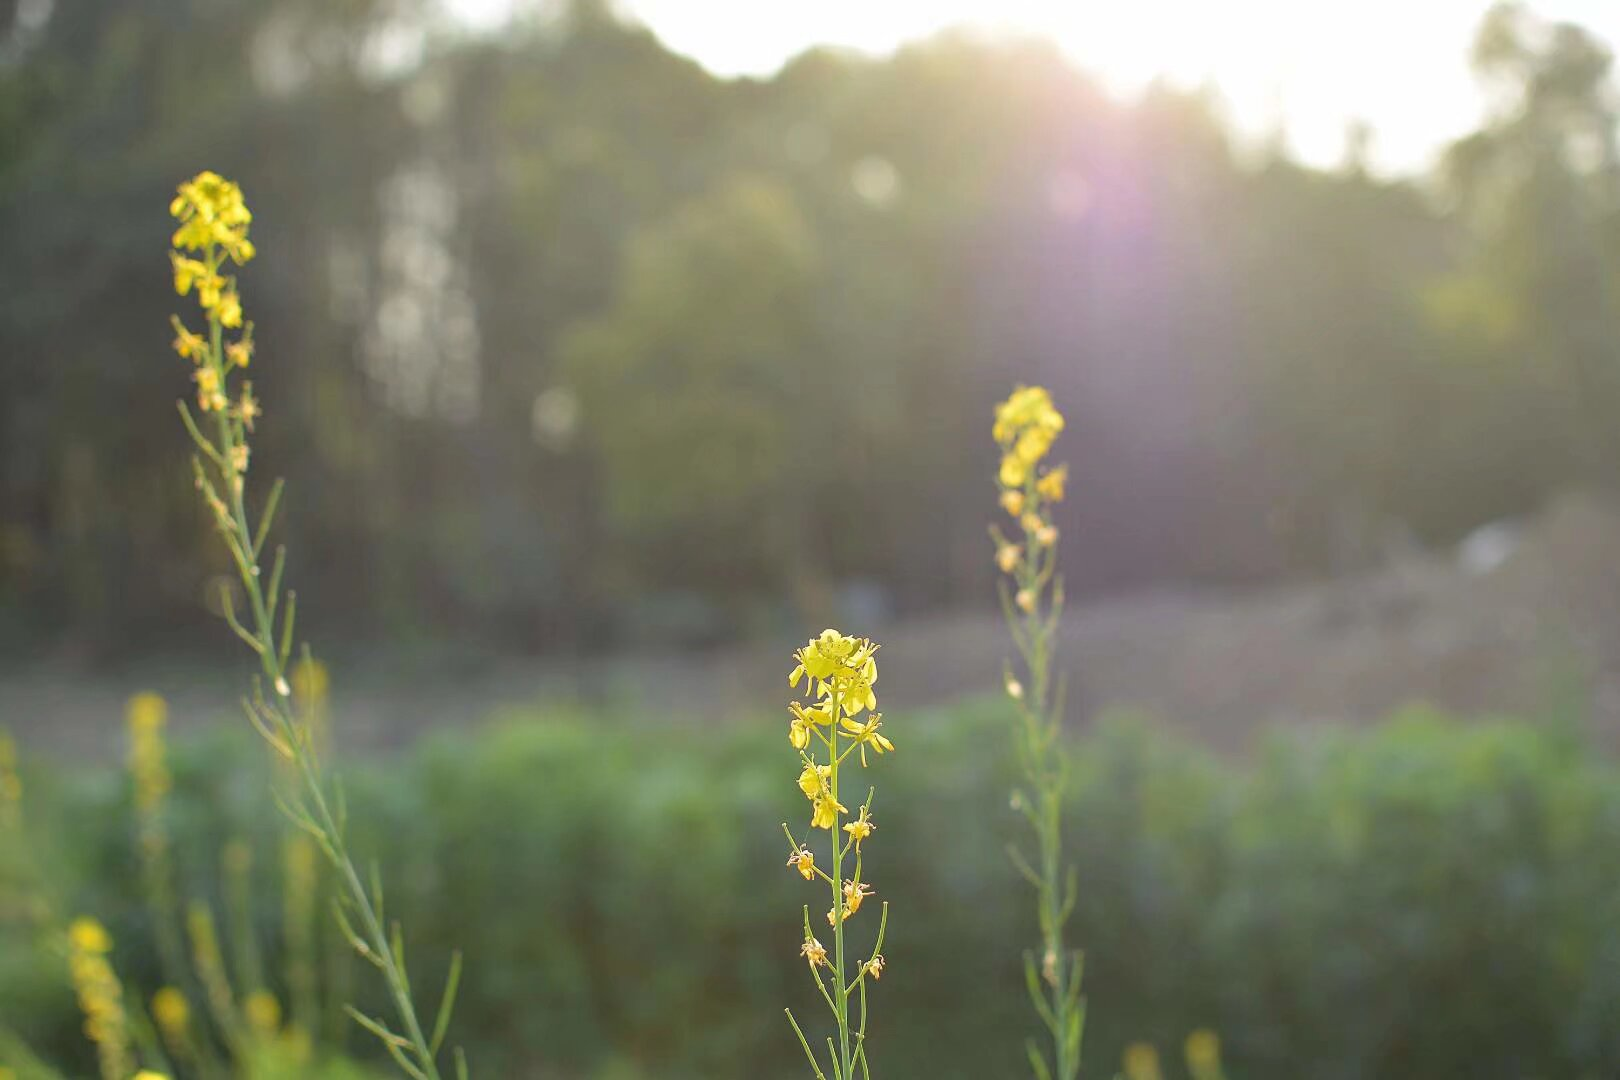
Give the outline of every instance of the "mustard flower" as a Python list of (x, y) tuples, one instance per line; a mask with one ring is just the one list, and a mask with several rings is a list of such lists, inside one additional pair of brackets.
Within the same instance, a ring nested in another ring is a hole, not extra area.
[(172, 1045), (183, 1041), (190, 1018), (189, 1002), (183, 992), (174, 987), (165, 987), (158, 990), (153, 996), (151, 1004), (152, 1017), (168, 1042)]
[(1124, 1050), (1123, 1061), (1124, 1070), (1127, 1080), (1161, 1080), (1162, 1075), (1158, 1055), (1154, 1047), (1147, 1043), (1137, 1042), (1128, 1045)]
[[(849, 1022), (850, 999), (858, 980), (850, 981), (844, 925), (873, 890), (861, 882), (861, 845), (876, 829), (869, 816), (870, 793), (855, 819), (841, 825), (847, 839), (837, 834), (848, 808), (841, 802), (840, 774), (856, 766), (847, 760), (857, 749), (864, 767), (868, 747), (879, 754), (894, 750), (894, 744), (880, 731), (883, 720), (873, 687), (877, 679), (876, 643), (828, 628), (796, 651), (788, 685), (797, 689), (804, 682), (812, 703), (790, 702), (789, 742), (798, 750), (802, 766), (796, 785), (812, 804), (810, 830), (825, 829), (830, 832), (830, 863), (825, 871), (817, 866), (808, 841), (802, 844), (784, 823), (783, 828), (789, 847), (787, 866), (798, 870), (807, 881), (820, 877), (831, 890), (832, 905), (826, 916), (835, 936), (831, 952), (810, 934), (808, 905), (805, 910), (805, 939), (801, 952), (811, 967), (829, 966), (831, 990), (817, 975), (817, 981), (837, 1017), (838, 1039), (828, 1041), (835, 1076), (854, 1077), (857, 1066), (865, 1073), (866, 1002), (863, 983), (859, 1024)], [(826, 1075), (790, 1010), (788, 1017), (818, 1075)], [(875, 958), (881, 949), (887, 915), (886, 903), (872, 954)], [(816, 760), (811, 733), (819, 737), (827, 752), (825, 764)], [(854, 848), (853, 875), (846, 880), (840, 871)], [(868, 972), (871, 961), (856, 961), (858, 976)]]
[(1207, 1028), (1200, 1028), (1191, 1032), (1186, 1038), (1184, 1052), (1188, 1065), (1196, 1077), (1202, 1078), (1211, 1075), (1218, 1075), (1220, 1067), (1220, 1040), (1215, 1032)]
[(846, 880), (843, 887), (845, 917), (855, 914), (860, 908), (864, 898), (873, 894), (873, 890), (867, 884), (851, 880)]
[(869, 745), (875, 753), (880, 754), (894, 749), (892, 742), (880, 733), (882, 714), (874, 711), (864, 723), (847, 717), (841, 721), (841, 726), (854, 740), (859, 747), (863, 765), (866, 763), (865, 753)]
[(211, 171), (205, 171), (178, 186), (178, 193), (170, 205), (170, 214), (182, 223), (172, 237), (171, 245), (182, 250), (201, 251), (218, 244), (239, 266), (254, 257), (255, 248), (247, 238), (247, 230), (252, 218), (238, 185)]
[(800, 874), (807, 880), (812, 880), (815, 875), (814, 854), (809, 848), (801, 847), (790, 856), (786, 865), (797, 869)]
[(1064, 429), (1064, 420), (1054, 407), (1048, 391), (1041, 387), (1028, 387), (1019, 385), (1007, 400), (996, 407), (992, 434), (995, 441), (1004, 445), (1011, 443), (1027, 431), (1036, 430), (1055, 435)]
[(254, 345), (251, 335), (253, 323), (248, 323), (242, 338), (225, 346), (225, 352), (228, 363), (237, 367), (246, 368), (250, 364), (254, 349)]
[[(1016, 586), (1004, 585), (1002, 595), (1022, 666), (1004, 668), (1003, 685), (1016, 710), (1020, 760), (1027, 786), (1014, 792), (1013, 804), (1027, 813), (1043, 851), (1062, 851), (1060, 829), (1064, 776), (1060, 707), (1052, 694), (1052, 667), (1062, 590), (1052, 552), (1060, 536), (1047, 508), (1063, 499), (1068, 467), (1041, 465), (1066, 423), (1044, 388), (1020, 386), (997, 407), (991, 433), (1003, 456), (997, 480), (1000, 507), (1019, 523), (1026, 539), (1023, 548), (1014, 548), (996, 526), (991, 529), (998, 564), (1005, 573), (1017, 574)], [(1051, 1059), (1032, 1042), (1028, 1048), (1036, 1075), (1071, 1080), (1078, 1076), (1082, 1027), (1079, 960), (1063, 946), (1063, 925), (1067, 917), (1062, 870), (1053, 859), (1044, 859), (1035, 880), (1042, 939), (1040, 950), (1026, 956), (1027, 983), (1035, 1006), (1053, 1040)]]
[(252, 394), (252, 383), (244, 383), (236, 409), (236, 415), (248, 432), (253, 432), (255, 419), (262, 414), (262, 410)]
[(1014, 454), (1007, 454), (1002, 461), (999, 473), (999, 481), (1005, 487), (1011, 489), (1022, 488), (1028, 476), (1028, 464)]
[(839, 815), (847, 812), (847, 807), (838, 802), (829, 794), (824, 793), (815, 797), (813, 801), (811, 827), (815, 828), (832, 829), (836, 826)]
[(222, 294), (214, 308), (221, 325), (228, 328), (242, 327), (243, 317), (239, 296), (235, 290), (231, 289)]
[(176, 317), (170, 316), (176, 333), (173, 348), (182, 358), (198, 362), (206, 355), (206, 342), (202, 336), (191, 331)]
[(875, 980), (879, 980), (886, 965), (886, 960), (880, 952), (871, 957), (865, 965), (866, 972)]
[(1052, 503), (1060, 502), (1064, 499), (1065, 487), (1068, 471), (1067, 465), (1063, 464), (1049, 470), (1037, 480), (1036, 491), (1044, 499)]
[(196, 369), (192, 376), (197, 384), (197, 397), (199, 408), (205, 412), (223, 410), (228, 403), (223, 391), (219, 372), (210, 366), (205, 365)]
[(122, 987), (107, 957), (113, 942), (104, 927), (94, 919), (80, 917), (69, 926), (69, 969), (85, 1021), (84, 1031), (96, 1046), (103, 1080), (123, 1080), (130, 1072), (130, 1052), (128, 1044), (128, 1022), (122, 1001)]
[(808, 799), (817, 799), (826, 789), (826, 784), (830, 774), (830, 766), (807, 763), (802, 771), (798, 780), (798, 786)]
[(279, 1002), (273, 994), (264, 990), (257, 990), (247, 996), (243, 1003), (243, 1011), (253, 1029), (263, 1035), (273, 1035), (279, 1030), (281, 1021), (281, 1010)]

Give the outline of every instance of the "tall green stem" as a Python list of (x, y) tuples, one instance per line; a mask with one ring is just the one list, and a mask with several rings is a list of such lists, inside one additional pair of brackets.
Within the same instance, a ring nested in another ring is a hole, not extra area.
[(848, 990), (844, 977), (845, 945), (841, 865), (843, 852), (841, 848), (836, 807), (841, 805), (839, 798), (839, 720), (843, 697), (835, 693), (832, 703), (832, 722), (830, 737), (830, 767), (829, 784), (835, 811), (833, 825), (830, 829), (833, 867), (832, 882), (835, 948), (835, 968), (834, 972), (840, 1047), (839, 1060), (841, 1075), (848, 1080), (853, 1080), (848, 1021)]
[[(402, 963), (396, 954), (373, 898), (361, 881), (345, 843), (343, 830), (331, 812), (325, 792), (324, 776), (289, 704), (290, 689), (285, 673), (245, 506), (242, 486), (230, 472), (237, 445), (236, 432), (225, 410), (216, 410), (220, 451), (240, 575), (251, 606), (261, 667), (271, 689), (269, 700), (283, 731), (294, 735), (286, 741), (329, 855), (337, 869), (350, 903), (358, 914), (363, 940), (387, 983), (411, 1058), (406, 1061), (396, 1043), (384, 1041), (399, 1063), (418, 1080), (441, 1080), (434, 1054), (418, 1018)], [(216, 312), (210, 311), (210, 353), (208, 359), (223, 389), (227, 372), (222, 343), (223, 328)], [(216, 252), (208, 253), (209, 273), (217, 273), (221, 260)]]

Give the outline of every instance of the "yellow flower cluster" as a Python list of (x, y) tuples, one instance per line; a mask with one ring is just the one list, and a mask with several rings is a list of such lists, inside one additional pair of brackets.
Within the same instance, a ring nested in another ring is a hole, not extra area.
[(171, 777), (166, 763), (163, 730), (167, 717), (167, 708), (164, 699), (155, 693), (145, 692), (132, 696), (127, 705), (126, 716), (130, 739), (129, 765), (134, 781), (136, 807), (143, 817), (149, 817), (157, 811), (171, 788)]
[(1015, 579), (1014, 606), (1026, 615), (1034, 613), (1051, 572), (1052, 554), (1059, 534), (1051, 518), (1050, 508), (1064, 499), (1068, 466), (1040, 467), (1055, 437), (1066, 425), (1044, 388), (1019, 386), (1008, 399), (996, 407), (993, 435), (1003, 453), (998, 479), (1002, 509), (1018, 521), (1023, 537), (1020, 543), (1008, 538), (998, 526), (991, 529), (997, 569)]
[(175, 248), (190, 251), (208, 251), (215, 247), (222, 248), (236, 264), (241, 265), (254, 258), (255, 248), (246, 235), (252, 218), (238, 185), (209, 170), (205, 170), (179, 186), (178, 192), (170, 205), (170, 214), (182, 223), (170, 241)]
[(132, 1065), (128, 1041), (128, 1023), (122, 1000), (122, 987), (107, 957), (113, 945), (110, 936), (100, 923), (90, 918), (78, 918), (69, 927), (69, 969), (81, 1009), (85, 1017), (84, 1031), (96, 1046), (103, 1080), (124, 1080), (131, 1075)]
[(1127, 1080), (1163, 1080), (1158, 1054), (1152, 1045), (1140, 1042), (1130, 1043), (1125, 1049), (1123, 1056), (1123, 1068)]
[[(865, 978), (879, 979), (885, 964), (880, 951), (887, 917), (886, 903), (870, 958), (856, 964), (853, 977), (846, 982), (844, 925), (874, 893), (863, 879), (863, 844), (877, 829), (870, 815), (871, 791), (853, 819), (839, 825), (849, 810), (840, 800), (840, 767), (854, 754), (865, 767), (868, 749), (879, 756), (895, 749), (883, 731), (874, 688), (878, 675), (875, 642), (828, 629), (796, 651), (788, 685), (796, 689), (803, 683), (810, 703), (790, 702), (789, 742), (799, 753), (801, 768), (796, 785), (811, 804), (811, 830), (826, 829), (831, 835), (830, 867), (823, 871), (808, 843), (801, 843), (784, 823), (789, 849), (787, 864), (807, 881), (822, 880), (833, 898), (826, 917), (835, 934), (831, 953), (811, 932), (807, 906), (800, 953), (838, 1020), (839, 1042), (832, 1049), (835, 1075), (853, 1077), (857, 1062), (864, 1068)], [(858, 990), (861, 997), (861, 1019), (858, 1031), (848, 1020), (849, 997)], [(788, 1015), (808, 1056), (815, 1059), (790, 1011)], [(845, 859), (853, 857), (852, 875), (844, 877)], [(827, 968), (832, 989), (824, 982), (818, 968)]]
[[(247, 383), (234, 403), (228, 383), (231, 369), (250, 365), (254, 349), (252, 323), (244, 323), (243, 310), (235, 278), (220, 272), (228, 261), (240, 266), (253, 259), (256, 250), (247, 235), (252, 216), (237, 185), (208, 170), (181, 184), (169, 211), (180, 223), (171, 240), (174, 249), (169, 254), (177, 295), (195, 294), (210, 325), (207, 335), (191, 331), (177, 315), (170, 318), (175, 331), (174, 350), (193, 364), (198, 406), (202, 411), (228, 414), (250, 432), (260, 411)], [(246, 452), (232, 463), (238, 473), (246, 471)], [(224, 341), (223, 330), (241, 329), (238, 340)]]
[(1054, 408), (1049, 394), (1044, 388), (1019, 386), (1006, 401), (997, 406), (992, 435), (1003, 450), (1003, 458), (1000, 469), (1000, 482), (1005, 489), (1021, 489), (1040, 460), (1045, 457), (1054, 439), (1064, 429), (1064, 417)]
[(174, 1052), (181, 1053), (188, 1046), (190, 1017), (191, 1012), (189, 1003), (184, 993), (175, 987), (163, 987), (154, 994), (151, 1003), (151, 1015), (166, 1043)]
[(1220, 1040), (1215, 1032), (1207, 1028), (1200, 1028), (1191, 1032), (1185, 1040), (1184, 1053), (1193, 1080), (1221, 1080), (1222, 1073)]

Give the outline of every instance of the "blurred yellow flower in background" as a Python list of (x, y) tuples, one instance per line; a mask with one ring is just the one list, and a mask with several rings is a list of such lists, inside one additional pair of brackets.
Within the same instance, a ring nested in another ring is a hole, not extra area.
[(1123, 1067), (1127, 1080), (1163, 1080), (1157, 1051), (1152, 1045), (1141, 1042), (1130, 1043), (1125, 1049), (1123, 1056)]

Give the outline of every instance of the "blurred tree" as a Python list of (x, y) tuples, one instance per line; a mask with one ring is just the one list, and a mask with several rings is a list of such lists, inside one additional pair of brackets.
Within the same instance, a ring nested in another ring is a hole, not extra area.
[(1614, 360), (1617, 180), (1608, 56), (1585, 33), (1503, 7), (1487, 21), (1477, 54), (1496, 109), (1446, 160), (1444, 206), (1410, 182), (1377, 179), (1356, 163), (1325, 173), (1232, 147), (1208, 99), (1156, 87), (1128, 105), (1112, 101), (1049, 45), (945, 35), (879, 60), (813, 49), (769, 79), (719, 80), (595, 0), (540, 3), (497, 36), (466, 35), (433, 0), (83, 2), (12, 5), (0, 20), (0, 634), (105, 648), (153, 644), (203, 625), (205, 528), (187, 499), (183, 439), (151, 435), (183, 386), (183, 366), (166, 357), (165, 199), (176, 179), (208, 166), (239, 176), (260, 218), (261, 257), (247, 275), (262, 348), (253, 376), (270, 412), (260, 459), (295, 482), (287, 520), (314, 616), (362, 635), (447, 636), (514, 647), (611, 642), (637, 620), (626, 601), (645, 590), (708, 612), (702, 634), (739, 633), (757, 616), (821, 617), (852, 582), (903, 611), (984, 601), (988, 407), (1015, 381), (1046, 382), (1066, 407), (1075, 491), (1061, 526), (1086, 539), (1065, 557), (1077, 590), (1318, 572), (1362, 558), (1392, 520), (1436, 541), (1529, 506), (1558, 485), (1607, 473), (1620, 380)]

